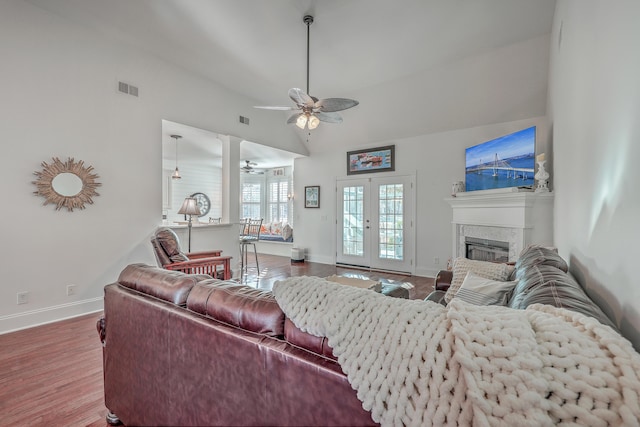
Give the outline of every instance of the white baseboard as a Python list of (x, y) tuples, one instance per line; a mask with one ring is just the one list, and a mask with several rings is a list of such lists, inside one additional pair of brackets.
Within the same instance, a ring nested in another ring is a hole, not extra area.
[(416, 270), (415, 274), (416, 276), (427, 277), (435, 277), (437, 274), (441, 269), (429, 268), (425, 268), (417, 267)]
[(306, 260), (310, 262), (312, 262), (324, 264), (328, 264), (330, 265), (335, 264), (335, 260), (330, 256), (315, 256), (309, 255)]
[(79, 301), (53, 306), (8, 315), (0, 316), (0, 334), (3, 334), (38, 326), (103, 310), (104, 306), (103, 303), (104, 299), (102, 296), (96, 298)]

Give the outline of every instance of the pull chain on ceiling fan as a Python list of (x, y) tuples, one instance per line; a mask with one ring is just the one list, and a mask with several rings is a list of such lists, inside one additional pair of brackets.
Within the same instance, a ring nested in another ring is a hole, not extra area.
[(314, 21), (313, 15), (305, 15), (303, 21), (307, 26), (307, 91), (306, 93), (298, 88), (293, 88), (288, 91), (288, 95), (295, 103), (297, 107), (271, 106), (256, 106), (255, 108), (286, 111), (293, 110), (301, 110), (301, 112), (293, 114), (287, 121), (287, 124), (295, 123), (301, 130), (307, 128), (310, 130), (314, 129), (318, 126), (320, 121), (331, 123), (342, 123), (342, 117), (335, 112), (348, 109), (357, 106), (359, 102), (351, 99), (343, 98), (333, 98), (319, 99), (309, 95), (310, 35), (310, 26)]

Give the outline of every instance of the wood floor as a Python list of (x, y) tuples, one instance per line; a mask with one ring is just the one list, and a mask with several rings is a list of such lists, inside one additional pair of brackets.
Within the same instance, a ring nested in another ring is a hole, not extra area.
[[(0, 335), (0, 426), (106, 426), (105, 416), (107, 412), (103, 398), (102, 350), (95, 325), (102, 313), (96, 313), (16, 332)], [(424, 298), (432, 289), (432, 279), (413, 276), (407, 276), (350, 269), (315, 263), (291, 264), (287, 257), (259, 255), (260, 275), (252, 263), (243, 281), (252, 286), (270, 290), (275, 281), (289, 277), (302, 275), (323, 277), (334, 274), (352, 277), (382, 278), (411, 283), (415, 286), (415, 298)]]

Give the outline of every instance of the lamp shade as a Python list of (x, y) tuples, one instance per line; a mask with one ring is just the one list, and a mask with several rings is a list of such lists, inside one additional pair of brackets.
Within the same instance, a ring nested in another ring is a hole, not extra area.
[(308, 120), (308, 128), (311, 130), (315, 129), (319, 125), (320, 121), (315, 115), (311, 115)]
[(200, 215), (201, 213), (196, 199), (191, 197), (187, 197), (184, 201), (178, 213), (178, 214), (191, 215)]
[(301, 129), (304, 129), (307, 123), (307, 116), (304, 114), (300, 114), (296, 121), (296, 125)]

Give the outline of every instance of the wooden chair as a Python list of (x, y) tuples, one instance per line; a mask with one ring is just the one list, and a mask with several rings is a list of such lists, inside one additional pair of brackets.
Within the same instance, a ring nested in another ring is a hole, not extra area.
[(219, 279), (227, 280), (231, 279), (231, 270), (230, 266), (231, 256), (221, 256), (222, 251), (218, 250), (183, 253), (180, 247), (179, 239), (173, 230), (163, 227), (157, 230), (151, 240), (155, 255), (159, 266), (165, 269), (183, 272), (189, 274), (206, 274)]
[(257, 272), (259, 275), (259, 266), (256, 246), (255, 244), (259, 239), (263, 219), (249, 219), (242, 220), (239, 240), (241, 260), (241, 277), (246, 271), (248, 262), (247, 245), (253, 245), (256, 263)]

